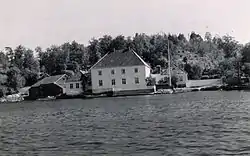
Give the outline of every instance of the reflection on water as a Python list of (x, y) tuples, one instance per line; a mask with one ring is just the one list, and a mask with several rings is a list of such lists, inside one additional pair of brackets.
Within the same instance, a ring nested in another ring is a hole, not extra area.
[(250, 155), (250, 92), (198, 92), (172, 95), (143, 96), (133, 97), (105, 98), (88, 100), (65, 100), (40, 102), (24, 102), (20, 104), (0, 104), (0, 155), (39, 155), (43, 156), (52, 155), (143, 155), (171, 155), (175, 156), (182, 155), (186, 156), (191, 155), (205, 156), (210, 155)]

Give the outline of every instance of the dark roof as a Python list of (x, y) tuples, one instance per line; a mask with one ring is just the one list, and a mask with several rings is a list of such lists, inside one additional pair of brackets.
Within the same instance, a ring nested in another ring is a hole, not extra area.
[(113, 52), (111, 52), (107, 54), (96, 63), (92, 68), (96, 69), (97, 68), (107, 68), (114, 67), (129, 66), (133, 66), (144, 65), (148, 66), (142, 59), (142, 58), (132, 50), (116, 50)]
[(79, 72), (77, 73), (76, 73), (67, 79), (66, 82), (74, 82), (81, 81), (82, 75), (82, 74), (83, 73)]
[(54, 83), (59, 80), (62, 76), (66, 76), (64, 75), (54, 75), (56, 76), (52, 76), (46, 77), (43, 79), (37, 82), (36, 84), (32, 85), (32, 87), (37, 87), (41, 85), (42, 84), (49, 84)]

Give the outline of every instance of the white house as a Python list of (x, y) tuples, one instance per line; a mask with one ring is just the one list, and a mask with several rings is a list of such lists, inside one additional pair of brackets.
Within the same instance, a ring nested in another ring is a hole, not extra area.
[(145, 79), (150, 76), (150, 72), (151, 68), (137, 53), (130, 49), (126, 50), (118, 50), (111, 52), (107, 54), (99, 60), (96, 64), (91, 67), (91, 73), (92, 93), (100, 93), (112, 91), (117, 93), (120, 92), (125, 92), (129, 94), (132, 92), (136, 91), (136, 93), (142, 92), (148, 92), (152, 91), (152, 87), (147, 86)]
[(82, 83), (79, 79), (75, 79), (69, 78), (71, 79), (66, 80), (64, 87), (66, 92), (65, 91), (66, 95), (80, 95), (82, 92), (83, 94)]
[(73, 75), (69, 77), (68, 77), (63, 86), (64, 86), (65, 90), (65, 94), (68, 95), (79, 95), (83, 93), (84, 91), (82, 84), (83, 80), (83, 77), (82, 76), (87, 73), (83, 72), (85, 71), (81, 71), (77, 73), (76, 73)]

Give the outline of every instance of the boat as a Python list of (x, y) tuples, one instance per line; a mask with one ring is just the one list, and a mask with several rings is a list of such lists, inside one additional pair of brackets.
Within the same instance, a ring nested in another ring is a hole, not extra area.
[(48, 96), (44, 98), (42, 98), (36, 99), (39, 101), (46, 101), (55, 100), (57, 98), (54, 96)]
[(157, 90), (154, 94), (173, 94), (175, 92), (171, 89), (161, 89)]
[(11, 94), (13, 95), (8, 95), (4, 97), (0, 98), (0, 102), (2, 103), (7, 102), (20, 102), (24, 100), (24, 99), (21, 95), (17, 94)]

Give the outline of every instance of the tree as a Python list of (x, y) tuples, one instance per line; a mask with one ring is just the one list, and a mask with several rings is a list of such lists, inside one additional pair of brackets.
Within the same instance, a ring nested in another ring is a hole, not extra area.
[(0, 52), (0, 63), (5, 70), (6, 70), (9, 64), (7, 55), (6, 55), (2, 52)]
[(228, 58), (232, 57), (236, 57), (237, 53), (237, 52), (239, 49), (240, 48), (237, 41), (235, 41), (233, 37), (228, 35), (224, 36), (223, 36), (221, 41), (218, 44), (219, 48), (223, 49), (224, 53), (225, 53), (225, 57)]
[(128, 48), (127, 47), (127, 43), (125, 37), (121, 35), (118, 36), (112, 40), (111, 44), (110, 42), (110, 47), (113, 51), (115, 49), (116, 50), (120, 50)]
[(7, 80), (7, 86), (14, 89), (16, 91), (19, 89), (17, 88), (22, 88), (25, 84), (25, 80), (23, 76), (21, 75), (21, 71), (16, 67), (12, 67), (12, 69), (11, 67), (7, 73), (8, 79), (7, 77), (8, 82)]
[(14, 61), (13, 59), (14, 63), (14, 64), (17, 68), (22, 69), (23, 67), (24, 58), (24, 54), (26, 50), (26, 48), (21, 45), (19, 45), (14, 51)]
[(212, 36), (210, 32), (206, 32), (205, 36), (205, 40), (209, 42), (213, 41), (212, 40)]
[(250, 43), (248, 43), (241, 49), (242, 57), (242, 61), (245, 63), (249, 63), (250, 61)]
[(34, 72), (38, 73), (40, 69), (39, 63), (37, 59), (34, 58), (33, 51), (29, 49), (25, 51), (24, 54), (23, 63), (23, 67), (24, 69), (28, 69)]
[(99, 39), (100, 50), (101, 56), (103, 56), (107, 53), (113, 51), (112, 47), (113, 48), (112, 46), (111, 48), (112, 41), (112, 37), (108, 35), (104, 35), (103, 37)]
[(196, 32), (191, 32), (190, 39), (190, 41), (196, 42), (200, 42), (203, 41), (202, 37), (198, 34), (194, 33)]
[(47, 48), (45, 52), (42, 54), (40, 62), (41, 62), (41, 66), (45, 66), (46, 70), (49, 75), (55, 74), (58, 69), (58, 67), (59, 65), (64, 63), (66, 61), (61, 58), (63, 57), (59, 57), (59, 55), (61, 51), (60, 47), (53, 45), (51, 47)]
[(132, 42), (133, 46), (132, 48), (140, 55), (143, 57), (146, 62), (149, 62), (150, 58), (150, 49), (151, 45), (150, 41), (150, 37), (145, 34), (136, 34), (135, 37), (134, 37)]
[(150, 76), (148, 77), (147, 77), (145, 81), (146, 81), (146, 85), (149, 86), (153, 86), (157, 83), (156, 82), (155, 78), (153, 78)]
[(183, 60), (184, 63), (187, 64), (187, 57), (184, 57)]
[(80, 71), (80, 67), (78, 63), (74, 61), (73, 64), (73, 71), (75, 72), (79, 72)]
[(192, 68), (192, 77), (191, 75), (192, 79), (197, 80), (201, 79), (202, 74), (203, 70), (199, 65), (193, 65)]
[(27, 68), (25, 69), (24, 70), (22, 74), (25, 79), (25, 86), (31, 86), (37, 82), (39, 77), (38, 73)]
[(192, 75), (193, 73), (191, 65), (187, 64), (185, 64), (184, 67), (185, 73), (186, 71), (188, 75), (188, 79), (192, 79), (193, 76)]
[(219, 63), (219, 68), (223, 76), (227, 77), (225, 78), (232, 77), (237, 77), (236, 62), (237, 62), (235, 58), (229, 58), (231, 59), (226, 59)]
[(94, 65), (101, 57), (99, 42), (97, 39), (93, 39), (90, 41), (90, 45), (88, 46), (88, 50), (90, 54), (89, 61), (90, 65)]
[(11, 47), (5, 47), (6, 55), (8, 59), (8, 62), (11, 64), (15, 63), (14, 62), (14, 56), (15, 58), (13, 50)]
[(185, 34), (179, 34), (178, 37), (179, 42), (180, 41), (187, 42), (187, 40), (185, 36), (183, 35)]

